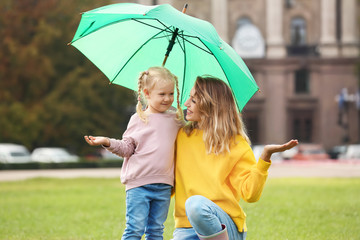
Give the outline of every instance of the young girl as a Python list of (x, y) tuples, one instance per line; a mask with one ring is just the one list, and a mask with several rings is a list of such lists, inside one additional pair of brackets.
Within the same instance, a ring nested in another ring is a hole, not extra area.
[[(123, 164), (121, 171), (121, 182), (126, 185), (126, 228), (121, 240), (130, 239), (140, 239), (145, 232), (146, 239), (163, 239), (163, 224), (167, 217), (171, 194), (171, 190), (174, 183), (174, 145), (177, 133), (181, 126), (183, 117), (179, 102), (179, 97), (177, 99), (177, 112), (169, 111), (174, 99), (174, 86), (179, 96), (177, 77), (173, 75), (170, 71), (162, 67), (151, 67), (146, 71), (141, 73), (138, 82), (138, 96), (137, 113), (132, 116), (130, 120), (126, 131), (124, 132), (122, 140), (110, 139), (106, 137), (100, 137), (84, 136), (87, 143), (93, 146), (103, 145), (109, 151), (125, 158)], [(143, 100), (148, 103), (144, 112), (141, 100)]]
[(190, 122), (179, 131), (176, 142), (175, 195), (175, 229), (172, 240), (190, 240), (203, 239), (224, 240), (228, 239), (235, 240), (245, 239), (247, 230), (245, 222), (246, 215), (239, 204), (240, 199), (249, 202), (255, 202), (260, 198), (268, 173), (268, 169), (271, 163), (270, 158), (272, 153), (287, 150), (298, 144), (296, 139), (282, 145), (267, 145), (257, 163), (251, 149), (250, 142), (239, 114), (230, 88), (221, 80), (210, 77), (198, 77), (188, 99), (185, 104), (187, 111), (186, 119)]

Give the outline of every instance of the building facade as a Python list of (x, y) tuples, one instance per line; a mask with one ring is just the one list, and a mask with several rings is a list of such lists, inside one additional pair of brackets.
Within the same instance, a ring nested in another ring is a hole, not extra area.
[(356, 0), (187, 0), (139, 0), (135, 2), (147, 5), (168, 3), (181, 10), (185, 3), (189, 4), (187, 14), (209, 21), (214, 25), (222, 39), (232, 45), (248, 66), (260, 88), (244, 109), (243, 114), (252, 141), (257, 144), (280, 143), (292, 138), (298, 138), (300, 142), (319, 143), (328, 149), (336, 145), (348, 143), (359, 143), (360, 135), (359, 76), (357, 69), (359, 65), (359, 15), (360, 3)]

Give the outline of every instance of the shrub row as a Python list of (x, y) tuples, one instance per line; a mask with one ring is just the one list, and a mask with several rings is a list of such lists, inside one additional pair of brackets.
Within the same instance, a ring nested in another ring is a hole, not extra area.
[(41, 163), (37, 162), (23, 163), (0, 163), (0, 170), (12, 170), (39, 169), (64, 169), (85, 168), (118, 168), (122, 166), (123, 161), (121, 160), (114, 160), (112, 161), (93, 161), (89, 162), (85, 161), (74, 162), (54, 163)]

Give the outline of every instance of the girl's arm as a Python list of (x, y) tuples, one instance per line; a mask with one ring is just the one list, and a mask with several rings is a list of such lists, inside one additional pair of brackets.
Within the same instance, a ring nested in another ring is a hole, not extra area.
[(110, 146), (110, 142), (109, 138), (100, 136), (96, 137), (90, 136), (84, 136), (85, 141), (90, 145), (92, 146), (96, 146), (103, 145), (104, 147), (108, 147)]
[(136, 143), (134, 139), (130, 137), (125, 137), (121, 140), (115, 139), (108, 139), (109, 141), (109, 145), (108, 147), (104, 146), (107, 150), (121, 157), (129, 157), (133, 155), (135, 151), (136, 147)]
[(290, 149), (298, 145), (298, 140), (290, 140), (290, 141), (284, 144), (280, 145), (270, 144), (272, 145), (267, 145), (265, 146), (261, 155), (260, 158), (267, 162), (270, 162), (271, 156), (273, 153), (278, 152), (282, 152), (286, 150)]
[(131, 138), (125, 137), (124, 139), (120, 140), (114, 139), (110, 139), (106, 137), (99, 136), (95, 137), (91, 136), (84, 136), (85, 140), (89, 145), (93, 146), (97, 146), (101, 145), (104, 147), (109, 151), (121, 157), (129, 157), (134, 153), (136, 146), (135, 141)]
[(138, 124), (140, 120), (133, 115), (130, 119), (128, 126), (125, 132), (124, 132), (122, 140), (121, 140), (99, 136), (95, 137), (91, 136), (84, 136), (85, 139), (88, 144), (92, 146), (97, 146), (101, 145), (107, 150), (121, 157), (130, 157), (135, 151), (137, 143), (135, 141), (132, 136), (133, 133), (137, 131), (138, 127)]

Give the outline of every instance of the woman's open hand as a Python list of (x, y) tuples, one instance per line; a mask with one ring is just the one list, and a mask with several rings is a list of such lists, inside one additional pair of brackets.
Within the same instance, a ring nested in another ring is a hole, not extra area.
[(104, 147), (108, 147), (110, 146), (110, 142), (108, 138), (107, 137), (103, 137), (99, 136), (98, 137), (88, 136), (84, 136), (85, 141), (90, 145), (92, 146), (96, 146), (103, 145)]
[(290, 140), (290, 141), (284, 144), (280, 145), (275, 144), (265, 145), (265, 146), (261, 155), (260, 158), (264, 160), (269, 162), (272, 154), (276, 152), (282, 152), (286, 150), (290, 149), (298, 145), (298, 140)]

